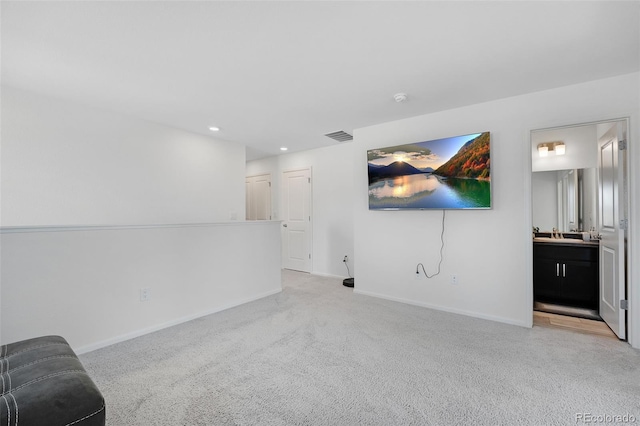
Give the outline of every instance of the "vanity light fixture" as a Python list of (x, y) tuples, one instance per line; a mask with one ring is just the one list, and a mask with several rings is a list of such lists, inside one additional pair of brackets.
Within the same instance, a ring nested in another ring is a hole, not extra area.
[(537, 145), (537, 149), (540, 157), (545, 157), (552, 153), (557, 156), (565, 154), (565, 144), (559, 140), (555, 142), (550, 142), (542, 143)]
[(214, 126), (210, 126), (212, 127), (209, 127), (209, 130), (213, 132), (216, 132), (220, 130), (220, 128)]
[(289, 149), (286, 147), (281, 147), (280, 150), (282, 151), (286, 151)]

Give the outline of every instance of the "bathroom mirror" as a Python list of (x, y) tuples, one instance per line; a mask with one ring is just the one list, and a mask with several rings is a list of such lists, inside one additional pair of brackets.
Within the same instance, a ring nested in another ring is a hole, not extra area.
[(550, 232), (554, 228), (562, 232), (587, 231), (596, 226), (597, 190), (597, 169), (593, 168), (558, 170), (534, 172), (532, 176), (532, 184), (533, 226), (538, 228), (542, 232)]

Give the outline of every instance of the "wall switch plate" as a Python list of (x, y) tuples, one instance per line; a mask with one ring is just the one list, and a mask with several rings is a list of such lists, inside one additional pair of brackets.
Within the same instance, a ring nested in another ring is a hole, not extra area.
[(149, 301), (151, 298), (150, 288), (143, 288), (141, 289), (140, 290), (140, 301), (143, 302)]
[(452, 274), (450, 277), (450, 283), (453, 285), (457, 285), (459, 282), (459, 278), (456, 274)]

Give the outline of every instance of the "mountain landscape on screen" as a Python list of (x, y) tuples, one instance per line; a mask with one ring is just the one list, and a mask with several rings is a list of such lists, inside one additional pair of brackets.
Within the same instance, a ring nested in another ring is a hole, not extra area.
[(400, 161), (396, 161), (390, 165), (384, 166), (369, 166), (369, 180), (373, 179), (377, 179), (400, 176), (405, 175), (420, 174), (425, 172), (410, 165), (410, 164)]
[(458, 152), (448, 161), (433, 172), (434, 174), (442, 176), (451, 177), (467, 178), (486, 179), (490, 179), (490, 141), (489, 133), (486, 132), (462, 146)]
[(375, 149), (367, 151), (369, 191), (369, 209), (376, 210), (421, 209), (484, 209), (491, 208), (490, 158), (490, 132), (480, 133)]

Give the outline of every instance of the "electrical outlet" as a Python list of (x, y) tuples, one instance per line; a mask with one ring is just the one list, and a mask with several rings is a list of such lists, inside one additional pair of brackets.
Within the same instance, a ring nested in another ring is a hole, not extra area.
[(346, 262), (344, 263), (348, 262), (348, 255), (345, 255), (343, 259), (343, 262)]
[(151, 295), (150, 288), (144, 288), (140, 289), (140, 301), (143, 302), (149, 301), (151, 299)]
[(454, 274), (453, 273), (450, 277), (450, 283), (453, 285), (457, 285), (459, 283), (459, 279), (458, 275)]
[(420, 271), (416, 270), (414, 274), (414, 279), (417, 280), (421, 280), (423, 277), (423, 275)]

